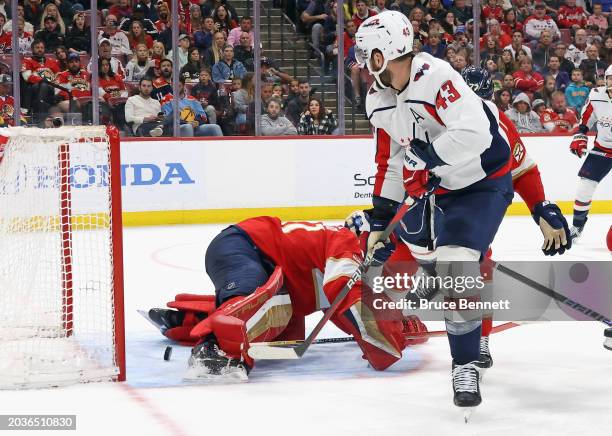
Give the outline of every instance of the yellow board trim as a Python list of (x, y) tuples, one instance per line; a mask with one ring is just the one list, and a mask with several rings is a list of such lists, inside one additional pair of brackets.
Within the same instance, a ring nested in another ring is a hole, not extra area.
[[(225, 209), (191, 210), (156, 211), (138, 212), (123, 212), (123, 224), (130, 227), (135, 226), (187, 224), (232, 223), (256, 216), (277, 216), (283, 220), (343, 220), (352, 212), (356, 210), (370, 208), (371, 205), (353, 206), (317, 206)], [(595, 200), (589, 213), (612, 214), (612, 200)], [(508, 208), (507, 215), (514, 216), (529, 215), (528, 209), (524, 203), (514, 203)], [(571, 215), (573, 211), (573, 201), (560, 201), (557, 202), (564, 214)]]

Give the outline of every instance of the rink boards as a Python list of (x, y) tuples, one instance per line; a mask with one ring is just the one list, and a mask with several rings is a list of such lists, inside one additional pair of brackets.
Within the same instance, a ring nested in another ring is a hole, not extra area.
[[(230, 222), (256, 215), (277, 215), (285, 219), (342, 219), (355, 209), (371, 204), (370, 196), (373, 189), (376, 169), (374, 162), (375, 144), (370, 136), (348, 137), (303, 137), (245, 139), (219, 138), (191, 140), (157, 139), (145, 140), (127, 140), (122, 143), (123, 200), (124, 220), (126, 225)], [(558, 202), (566, 214), (571, 212), (578, 171), (582, 161), (569, 152), (570, 136), (525, 136), (524, 141), (529, 153), (537, 163), (541, 172), (548, 199)], [(612, 213), (612, 183), (605, 179), (596, 192), (592, 213)], [(516, 195), (514, 202), (508, 214), (523, 215), (529, 212)], [(81, 184), (79, 190), (90, 189), (85, 185)]]

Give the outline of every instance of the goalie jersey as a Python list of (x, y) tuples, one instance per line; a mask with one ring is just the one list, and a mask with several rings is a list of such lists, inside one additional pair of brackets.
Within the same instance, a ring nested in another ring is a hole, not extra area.
[(417, 53), (412, 60), (411, 77), (406, 88), (398, 92), (390, 88), (380, 89), (375, 83), (369, 90), (366, 102), (367, 117), (377, 129), (377, 154), (376, 161), (378, 168), (374, 195), (398, 201), (404, 200), (404, 190), (402, 182), (402, 170), (405, 160), (409, 169), (422, 169), (423, 162), (407, 148), (412, 138), (419, 138), (432, 144), (437, 154), (447, 165), (437, 167), (432, 171), (441, 178), (440, 186), (447, 190), (456, 190), (464, 188), (484, 179), (500, 177), (510, 170), (510, 146), (505, 132), (500, 128), (496, 114), (469, 88), (460, 75), (449, 64), (426, 53)]
[[(327, 226), (321, 223), (301, 222), (292, 222), (284, 223), (275, 217), (262, 216), (241, 222), (235, 225), (245, 232), (266, 258), (276, 265), (282, 265), (285, 285), (291, 297), (294, 313), (300, 315), (306, 315), (330, 306), (327, 296), (334, 296), (344, 285), (357, 268), (362, 259), (361, 250), (357, 239), (349, 230), (340, 226)], [(304, 265), (311, 265), (307, 269)]]

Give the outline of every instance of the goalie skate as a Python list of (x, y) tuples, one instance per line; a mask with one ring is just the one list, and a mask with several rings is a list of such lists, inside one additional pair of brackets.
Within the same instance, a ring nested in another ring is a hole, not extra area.
[(184, 377), (186, 380), (217, 381), (227, 382), (228, 381), (247, 381), (250, 368), (243, 362), (237, 359), (229, 358), (219, 347), (214, 337), (210, 337), (203, 342), (194, 347), (188, 362), (188, 369)]

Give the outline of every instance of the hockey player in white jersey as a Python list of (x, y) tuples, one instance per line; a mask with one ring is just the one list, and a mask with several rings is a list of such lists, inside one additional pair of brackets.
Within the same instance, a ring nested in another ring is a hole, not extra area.
[(577, 238), (581, 235), (587, 220), (593, 196), (598, 185), (609, 172), (612, 167), (612, 65), (605, 71), (605, 86), (598, 87), (591, 90), (587, 102), (583, 108), (579, 127), (570, 145), (570, 151), (580, 158), (587, 152), (587, 133), (596, 123), (597, 127), (597, 134), (594, 146), (588, 154), (578, 174), (579, 180), (575, 200), (573, 220), (573, 225), (570, 232), (572, 238)]
[[(442, 218), (437, 225), (435, 256), (438, 262), (471, 261), (476, 267), (486, 252), (513, 197), (510, 169), (510, 149), (507, 138), (491, 111), (448, 64), (425, 53), (412, 54), (413, 29), (408, 19), (402, 13), (387, 11), (363, 21), (356, 36), (356, 56), (376, 79), (365, 100), (367, 116), (377, 129), (377, 171), (368, 249), (376, 251), (374, 243), (393, 215), (398, 204), (408, 195), (414, 198), (423, 198), (435, 192), (435, 207), (440, 209)], [(445, 316), (452, 359), (452, 378), (455, 404), (460, 407), (473, 407), (481, 403), (478, 362), (482, 319), (476, 315), (468, 318), (456, 312), (446, 311)], [(455, 266), (444, 274), (458, 274)]]

